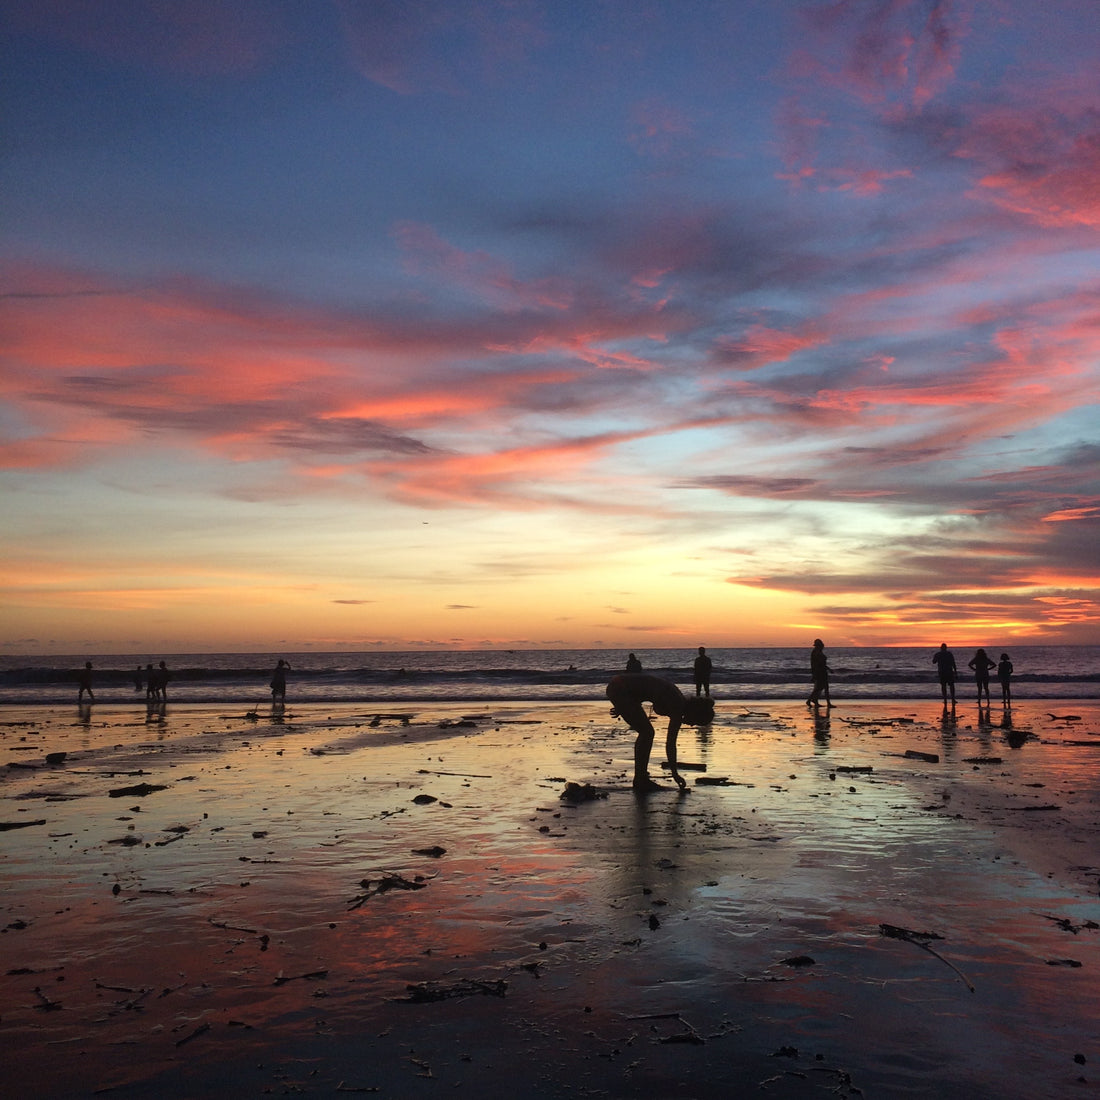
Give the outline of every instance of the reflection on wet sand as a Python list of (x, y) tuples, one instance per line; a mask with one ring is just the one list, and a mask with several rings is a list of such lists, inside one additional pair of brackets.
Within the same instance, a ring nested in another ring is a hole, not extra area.
[[(4, 1045), (13, 1095), (120, 1088), (122, 1096), (192, 1095), (207, 1091), (376, 1089), (391, 1096), (435, 1096), (440, 1085), (558, 1097), (565, 1081), (605, 1094), (725, 1096), (746, 1082), (772, 1096), (835, 1094), (1052, 1098), (1087, 1089), (1098, 1024), (1093, 982), (1100, 955), (1096, 899), (1098, 708), (1074, 702), (1075, 721), (1018, 704), (1009, 725), (961, 707), (945, 716), (938, 705), (869, 704), (817, 714), (789, 705), (720, 705), (713, 726), (683, 730), (680, 746), (688, 792), (631, 793), (631, 734), (593, 704), (511, 706), (469, 717), (458, 707), (380, 715), (291, 705), (271, 716), (171, 705), (149, 725), (144, 714), (97, 704), (91, 716), (46, 708), (6, 715), (0, 844), (4, 861), (6, 932), (0, 939)], [(881, 932), (883, 924), (936, 935), (933, 952)], [(567, 781), (590, 785), (608, 796), (574, 804), (560, 798)]]

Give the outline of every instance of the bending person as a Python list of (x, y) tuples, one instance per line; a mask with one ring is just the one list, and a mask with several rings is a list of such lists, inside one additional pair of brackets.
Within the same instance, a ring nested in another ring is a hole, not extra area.
[(635, 769), (632, 785), (636, 792), (645, 792), (662, 789), (648, 774), (649, 760), (655, 735), (654, 727), (642, 704), (649, 701), (655, 713), (668, 718), (666, 738), (666, 754), (672, 777), (681, 789), (686, 787), (686, 781), (679, 773), (677, 763), (677, 739), (681, 724), (704, 725), (713, 720), (714, 702), (708, 697), (686, 697), (674, 683), (654, 675), (633, 673), (615, 675), (607, 685), (606, 694), (613, 707), (611, 714), (624, 720), (637, 734), (634, 750)]

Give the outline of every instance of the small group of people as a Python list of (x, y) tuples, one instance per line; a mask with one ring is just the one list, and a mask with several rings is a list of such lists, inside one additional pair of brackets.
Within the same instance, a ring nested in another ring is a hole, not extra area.
[(151, 662), (146, 665), (144, 673), (139, 666), (135, 674), (135, 690), (140, 691), (144, 682), (146, 699), (150, 703), (167, 702), (167, 688), (171, 677), (165, 661), (161, 660), (155, 669)]
[[(990, 672), (995, 669), (1001, 687), (1003, 704), (1008, 707), (1011, 703), (1011, 680), (1014, 670), (1012, 662), (1007, 653), (1002, 653), (999, 662), (991, 660), (984, 648), (978, 648), (973, 658), (968, 662), (968, 666), (975, 674), (978, 702), (980, 707), (984, 693), (986, 706), (990, 705)], [(945, 707), (949, 696), (952, 704), (956, 702), (956, 682), (958, 671), (956, 660), (946, 643), (942, 643), (939, 649), (932, 657), (932, 663), (936, 665)]]

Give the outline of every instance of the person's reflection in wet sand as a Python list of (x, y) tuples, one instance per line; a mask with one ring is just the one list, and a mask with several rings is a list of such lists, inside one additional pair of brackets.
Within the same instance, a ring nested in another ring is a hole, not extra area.
[(822, 747), (829, 743), (831, 736), (831, 722), (828, 710), (815, 709), (813, 716), (814, 738)]
[(611, 716), (622, 718), (637, 734), (634, 750), (635, 765), (632, 786), (636, 792), (645, 793), (663, 789), (649, 777), (648, 766), (655, 734), (654, 727), (642, 704), (650, 702), (656, 714), (667, 717), (666, 754), (672, 778), (682, 791), (688, 784), (678, 771), (677, 740), (681, 724), (704, 725), (713, 721), (714, 705), (710, 698), (686, 697), (673, 682), (652, 675), (623, 673), (614, 676), (607, 685), (606, 694), (612, 705)]

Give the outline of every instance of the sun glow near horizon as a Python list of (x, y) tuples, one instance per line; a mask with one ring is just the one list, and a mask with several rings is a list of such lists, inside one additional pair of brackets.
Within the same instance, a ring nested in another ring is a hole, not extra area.
[(0, 480), (4, 493), (1, 651), (277, 649), (286, 646), (531, 646), (804, 645), (807, 636), (864, 645), (938, 644), (941, 635), (1075, 643), (1100, 638), (1100, 439), (1100, 232), (1093, 4), (951, 4), (930, 21), (920, 3), (827, 4), (800, 0), (693, 7), (657, 0), (640, 15), (592, 6), (580, 30), (573, 5), (533, 0), (518, 24), (507, 0), (486, 0), (485, 17), (461, 28), (437, 5), (304, 8), (255, 0), (267, 30), (229, 61), (221, 39), (250, 32), (215, 5), (198, 21), (172, 4), (84, 5), (14, 0), (1, 12), (10, 132), (35, 136), (5, 151), (5, 229), (0, 251)]

